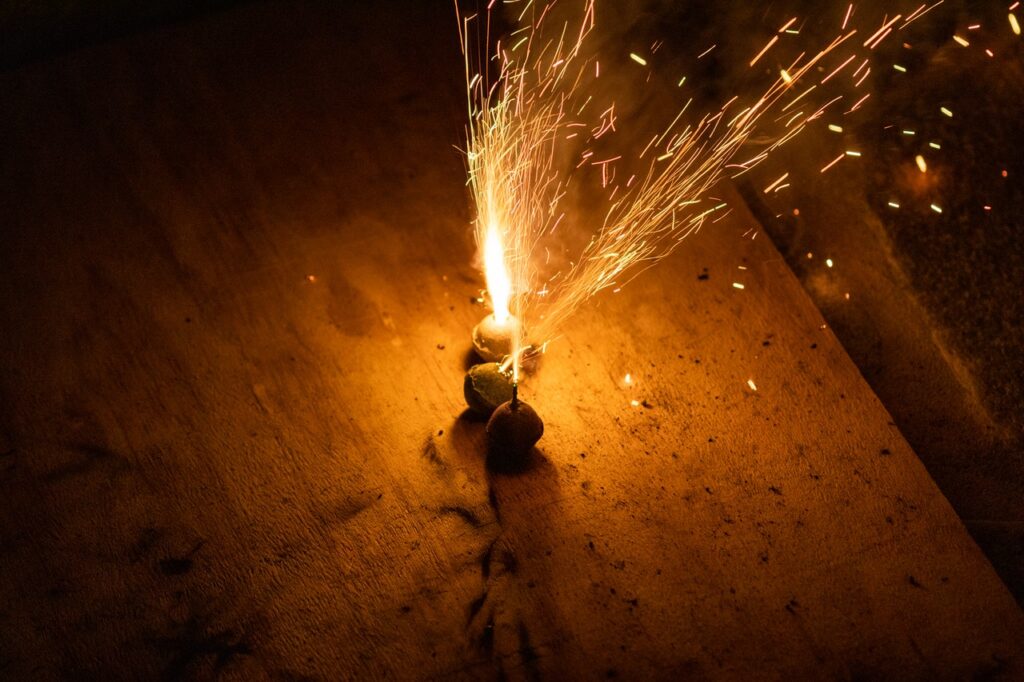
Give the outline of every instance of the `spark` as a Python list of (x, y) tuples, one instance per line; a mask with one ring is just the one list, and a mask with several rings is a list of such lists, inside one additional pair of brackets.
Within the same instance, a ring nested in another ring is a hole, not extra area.
[(830, 124), (828, 127), (829, 130), (836, 133), (841, 133), (843, 132), (843, 128), (841, 126), (833, 124)]
[(829, 75), (822, 79), (821, 84), (823, 84), (829, 80), (838, 73), (857, 56), (854, 54), (849, 56), (846, 60), (832, 71)]
[(1007, 16), (1010, 20), (1010, 30), (1013, 31), (1015, 36), (1021, 35), (1021, 26), (1017, 19), (1017, 15), (1012, 12)]
[(856, 102), (853, 106), (846, 114), (848, 114), (858, 110), (863, 103), (872, 95), (869, 93)]
[(941, 113), (948, 117), (952, 118), (953, 116), (953, 112), (947, 108), (945, 107), (941, 107), (940, 109)]
[(953, 35), (953, 40), (963, 47), (969, 47), (970, 43), (965, 39), (957, 35)]
[(898, 14), (886, 23), (874, 34), (865, 41), (863, 45), (865, 47), (869, 47), (869, 49), (874, 49), (889, 33), (893, 24), (902, 16)]
[(887, 205), (895, 209), (899, 209), (900, 208), (900, 204), (896, 202), (892, 201), (889, 201)]
[(764, 193), (766, 194), (777, 187), (779, 185), (790, 175), (787, 171), (786, 173), (779, 178), (774, 182), (764, 189)]
[(732, 285), (735, 288), (741, 290), (745, 289), (745, 288), (744, 284), (737, 282), (733, 282)]
[(915, 159), (916, 164), (922, 174), (927, 172), (927, 164), (925, 158), (921, 155), (917, 155)]
[(940, 214), (943, 212), (942, 208), (937, 205), (933, 203), (933, 204), (930, 205), (930, 208), (935, 212)]
[(748, 65), (752, 68), (757, 62), (778, 40), (778, 35), (774, 35), (770, 40), (762, 49), (751, 61)]
[(927, 6), (926, 4), (923, 4), (908, 16), (904, 25), (913, 21), (925, 10)]
[(832, 268), (834, 264), (833, 260), (831, 258), (827, 258), (825, 262), (828, 268)]
[(758, 390), (756, 385), (752, 378), (748, 379), (746, 383), (751, 390), (756, 392)]
[(892, 32), (893, 28), (886, 28), (880, 37), (873, 43), (871, 45), (869, 49), (873, 49), (883, 42)]
[(832, 161), (820, 170), (820, 173), (824, 173), (835, 165), (845, 157), (845, 154), (840, 154), (837, 158)]
[(697, 60), (702, 58), (708, 54), (717, 47), (717, 44), (714, 44), (708, 48), (703, 52), (697, 56)]
[(632, 60), (642, 66), (647, 66), (647, 61), (640, 56), (634, 53), (630, 53), (629, 55)]
[(917, 10), (909, 16), (907, 18), (900, 28), (900, 31), (911, 23), (919, 19), (939, 5), (943, 4), (944, 0), (939, 0), (930, 6), (923, 5)]

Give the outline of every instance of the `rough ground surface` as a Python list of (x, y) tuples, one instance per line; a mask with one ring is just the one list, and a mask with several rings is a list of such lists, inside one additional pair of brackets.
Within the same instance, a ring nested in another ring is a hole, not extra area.
[(727, 187), (737, 210), (627, 289), (580, 315), (523, 390), (546, 421), (546, 434), (527, 474), (495, 475), (482, 466), (482, 424), (464, 418), (461, 392), (471, 327), (479, 318), (461, 163), (450, 147), (460, 136), (463, 111), (451, 16), (416, 3), (363, 10), (267, 2), (37, 63), (1, 75), (0, 136), (9, 142), (0, 163), (0, 201), (7, 209), (0, 286), (0, 623), (0, 675), (6, 678), (100, 677), (372, 678), (610, 676), (741, 679), (1020, 677), (1023, 615), (770, 241), (746, 237), (757, 224)]

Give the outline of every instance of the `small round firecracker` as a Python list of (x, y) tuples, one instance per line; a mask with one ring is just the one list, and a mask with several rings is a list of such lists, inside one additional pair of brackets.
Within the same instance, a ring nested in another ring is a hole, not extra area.
[(512, 399), (502, 404), (495, 410), (487, 424), (488, 448), (489, 462), (500, 468), (509, 469), (521, 468), (527, 463), (530, 451), (543, 435), (544, 427), (542, 421), (533, 408), (518, 399), (514, 390)]
[(490, 416), (498, 406), (512, 399), (513, 389), (511, 376), (501, 370), (501, 364), (496, 362), (474, 365), (466, 374), (464, 384), (464, 393), (467, 404), (473, 412), (485, 417)]
[(519, 325), (518, 318), (510, 316), (501, 322), (491, 313), (481, 321), (473, 330), (472, 337), (473, 345), (480, 357), (489, 362), (499, 362), (512, 353), (512, 341), (513, 333)]

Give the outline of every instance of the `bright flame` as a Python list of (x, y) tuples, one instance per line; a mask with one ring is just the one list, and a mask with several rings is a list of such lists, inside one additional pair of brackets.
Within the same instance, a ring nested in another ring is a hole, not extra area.
[(500, 230), (493, 222), (488, 228), (484, 248), (484, 262), (487, 287), (491, 300), (495, 320), (500, 324), (506, 323), (510, 317), (509, 302), (511, 294), (511, 284), (505, 262)]

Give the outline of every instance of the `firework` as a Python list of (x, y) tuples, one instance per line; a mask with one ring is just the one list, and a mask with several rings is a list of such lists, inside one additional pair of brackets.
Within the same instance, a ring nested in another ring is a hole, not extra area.
[[(909, 15), (888, 18), (863, 41), (852, 41), (858, 30), (848, 27), (853, 6), (847, 9), (840, 33), (820, 51), (801, 54), (781, 68), (773, 82), (753, 101), (734, 96), (720, 109), (688, 125), (683, 117), (690, 102), (641, 149), (608, 154), (606, 137), (620, 125), (614, 104), (593, 106), (592, 82), (600, 76), (600, 60), (584, 54), (584, 43), (594, 27), (595, 8), (592, 0), (585, 3), (577, 25), (548, 26), (554, 2), (543, 5), (528, 1), (518, 18), (521, 28), (486, 51), (487, 61), (471, 69), (470, 35), (485, 22), (484, 43), (489, 45), (491, 14), (463, 18), (460, 27), (465, 58), (470, 121), (466, 151), (469, 185), (476, 209), (475, 236), (483, 262), (494, 322), (510, 335), (507, 361), (517, 383), (523, 357), (542, 351), (579, 307), (602, 290), (617, 290), (672, 251), (709, 220), (719, 220), (729, 211), (726, 204), (710, 196), (712, 188), (725, 178), (747, 173), (844, 97), (840, 95), (819, 106), (806, 104), (846, 72), (858, 88), (871, 70), (859, 50), (873, 51), (891, 35), (940, 4), (924, 5)], [(542, 273), (539, 265), (551, 260), (550, 240), (566, 217), (561, 203), (574, 176), (582, 169), (598, 168), (605, 211), (583, 248), (554, 274)], [(750, 67), (767, 62), (798, 20), (790, 18), (749, 62)], [(746, 159), (740, 153), (769, 122), (781, 128)], [(825, 172), (845, 157), (861, 155), (849, 149), (820, 170)], [(831, 53), (838, 55), (832, 68), (816, 70)], [(630, 52), (630, 61), (647, 69), (647, 58)], [(787, 172), (765, 191), (786, 188)], [(797, 88), (819, 71), (825, 74), (817, 83)], [(866, 95), (854, 103), (851, 113), (865, 104)], [(619, 173), (620, 166), (639, 170)]]
[[(470, 121), (466, 153), (470, 191), (476, 208), (475, 237), (482, 259), (492, 311), (492, 319), (484, 321), (493, 334), (508, 333), (514, 381), (518, 381), (520, 358), (526, 330), (524, 308), (534, 283), (532, 256), (540, 238), (557, 226), (559, 202), (565, 191), (565, 179), (555, 163), (560, 142), (579, 121), (574, 108), (587, 60), (578, 59), (580, 47), (593, 25), (593, 1), (587, 3), (573, 39), (567, 26), (553, 37), (546, 37), (545, 10), (538, 11), (530, 3), (518, 19), (529, 22), (526, 29), (512, 33), (510, 46), (498, 41), (489, 60), (476, 70), (471, 69), (470, 36), (476, 17), (463, 18), (460, 27), (465, 60)], [(487, 77), (494, 61), (498, 75), (492, 80)], [(483, 41), (489, 43), (490, 12)]]

